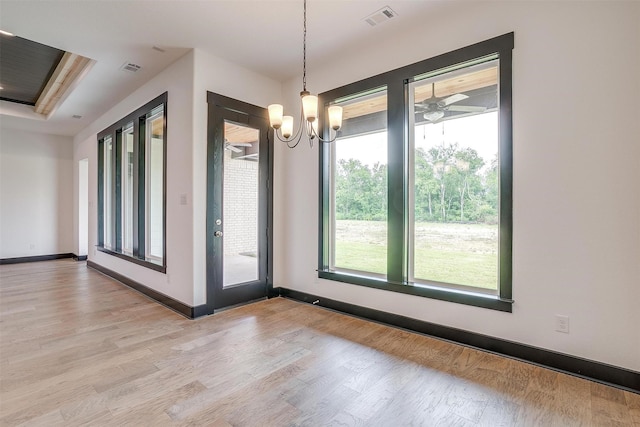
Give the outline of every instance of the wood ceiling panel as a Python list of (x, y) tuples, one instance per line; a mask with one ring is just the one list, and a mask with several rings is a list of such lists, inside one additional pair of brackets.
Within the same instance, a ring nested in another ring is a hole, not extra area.
[[(498, 74), (497, 66), (453, 77), (435, 82), (435, 95), (440, 98), (481, 88), (497, 84)], [(387, 97), (385, 92), (380, 95), (368, 98), (364, 100), (351, 103), (343, 107), (343, 118), (344, 120), (387, 110)], [(432, 93), (432, 88), (431, 81), (422, 85), (415, 86), (415, 103), (419, 102), (430, 97)]]
[(237, 125), (233, 123), (225, 122), (225, 140), (230, 143), (252, 143), (258, 141), (259, 137), (259, 131), (256, 129), (244, 126)]
[(156, 137), (160, 137), (163, 135), (164, 129), (164, 121), (163, 119), (157, 120), (157, 119), (152, 121), (152, 134)]
[(31, 105), (35, 104), (51, 75), (64, 55), (64, 51), (19, 37), (0, 35), (0, 84), (3, 88), (0, 92), (0, 99)]

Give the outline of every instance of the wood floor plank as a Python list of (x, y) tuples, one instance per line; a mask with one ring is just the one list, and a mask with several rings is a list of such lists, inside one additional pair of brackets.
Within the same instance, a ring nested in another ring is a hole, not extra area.
[(95, 392), (91, 386), (86, 384), (78, 387), (58, 389), (45, 390), (38, 394), (35, 399), (28, 397), (19, 402), (13, 401), (5, 412), (3, 402), (3, 414), (0, 420), (3, 425), (18, 425), (34, 418), (40, 417), (51, 412), (59, 412), (60, 402), (71, 401), (84, 398), (88, 395), (95, 394)]
[(632, 426), (632, 421), (631, 412), (627, 404), (627, 400), (623, 391), (601, 384), (595, 383), (591, 383), (591, 405), (592, 423), (600, 425), (606, 424), (614, 426)]
[(630, 416), (632, 421), (632, 425), (640, 426), (640, 394), (631, 393), (624, 391), (625, 399), (628, 407), (630, 411)]
[(87, 267), (81, 262), (62, 260), (0, 266), (0, 425), (69, 426), (280, 426), (494, 426), (640, 426), (640, 395), (599, 384), (496, 355), (289, 300), (277, 298), (221, 312), (195, 321), (189, 320)]
[(553, 423), (557, 425), (570, 426), (578, 426), (582, 424), (583, 414), (591, 413), (590, 382), (583, 379), (563, 374), (558, 374), (558, 387), (555, 394), (554, 405), (553, 409), (555, 414)]
[[(387, 366), (386, 372), (382, 375), (378, 376), (377, 371), (373, 373), (377, 380), (369, 387), (360, 391), (360, 395), (348, 403), (338, 416), (331, 422), (338, 424), (341, 422), (347, 422), (354, 425), (359, 425), (363, 422), (367, 422), (376, 418), (377, 414), (386, 412), (388, 405), (398, 396), (400, 391), (410, 382), (418, 376), (421, 369), (419, 365), (411, 363), (406, 363), (399, 360), (392, 360)], [(350, 386), (349, 380), (346, 385)]]
[(537, 389), (531, 389), (526, 395), (522, 402), (518, 416), (517, 423), (519, 425), (535, 426), (552, 425), (554, 418), (553, 408), (555, 403), (553, 394), (546, 393)]
[(50, 412), (39, 416), (31, 418), (26, 421), (19, 424), (22, 427), (39, 427), (46, 426), (51, 427), (60, 426), (64, 426), (64, 420), (59, 410), (54, 410)]
[(521, 406), (511, 400), (505, 399), (492, 401), (486, 406), (478, 423), (479, 426), (488, 427), (509, 427), (518, 425), (518, 417), (521, 410)]

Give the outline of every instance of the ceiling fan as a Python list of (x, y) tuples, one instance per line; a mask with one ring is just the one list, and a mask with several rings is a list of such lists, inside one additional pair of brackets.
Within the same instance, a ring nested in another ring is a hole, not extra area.
[(466, 99), (470, 96), (460, 93), (454, 94), (447, 97), (441, 98), (435, 96), (435, 83), (432, 83), (432, 93), (431, 97), (415, 104), (416, 112), (422, 113), (424, 118), (431, 122), (435, 122), (445, 116), (445, 111), (466, 112), (482, 112), (486, 110), (486, 107), (479, 106), (459, 105), (451, 105), (453, 104)]

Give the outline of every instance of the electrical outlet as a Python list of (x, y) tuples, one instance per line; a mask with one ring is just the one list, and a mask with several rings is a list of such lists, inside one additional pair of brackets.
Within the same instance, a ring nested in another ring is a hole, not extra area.
[(30, 243), (32, 244), (29, 244), (29, 249), (31, 250), (35, 250), (36, 247), (34, 243)]
[(569, 316), (563, 315), (556, 315), (556, 331), (565, 333), (569, 333)]

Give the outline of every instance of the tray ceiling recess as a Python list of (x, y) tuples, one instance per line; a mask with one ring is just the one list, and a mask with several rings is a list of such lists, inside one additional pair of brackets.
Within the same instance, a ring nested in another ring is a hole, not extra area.
[[(48, 118), (64, 100), (75, 86), (91, 67), (95, 61), (88, 58), (3, 32), (0, 35), (0, 100), (33, 107), (33, 112)], [(3, 108), (3, 113), (11, 115), (11, 111)]]

